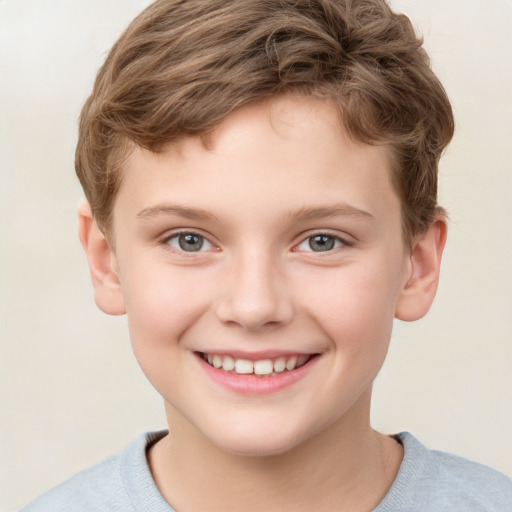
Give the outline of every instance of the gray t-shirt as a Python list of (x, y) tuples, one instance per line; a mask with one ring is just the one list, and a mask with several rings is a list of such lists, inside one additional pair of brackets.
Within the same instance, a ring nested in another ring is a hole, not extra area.
[[(409, 433), (403, 432), (394, 437), (404, 445), (404, 458), (396, 479), (384, 499), (372, 512), (512, 512), (512, 479), (486, 466), (452, 455), (427, 449)], [(79, 473), (26, 506), (20, 512), (175, 512), (161, 495), (151, 475), (146, 456), (146, 450), (153, 443), (164, 436), (166, 431), (144, 434), (138, 438), (125, 450), (94, 466)]]

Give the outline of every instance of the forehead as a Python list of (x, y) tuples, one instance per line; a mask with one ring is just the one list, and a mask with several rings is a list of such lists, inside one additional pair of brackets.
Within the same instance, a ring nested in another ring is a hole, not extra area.
[(333, 102), (327, 99), (322, 100), (298, 93), (290, 93), (285, 95), (277, 96), (265, 101), (260, 101), (246, 106), (235, 111), (202, 138), (207, 141), (207, 147), (212, 150), (216, 149), (224, 141), (236, 134), (260, 128), (266, 129), (270, 128), (274, 135), (281, 139), (281, 142), (294, 139), (303, 141), (310, 138), (319, 126), (326, 125), (331, 133), (344, 137), (344, 131), (340, 125), (341, 119), (340, 114)]
[(214, 210), (222, 210), (248, 216), (255, 213), (261, 217), (273, 211), (282, 214), (290, 210), (339, 203), (347, 203), (362, 210), (372, 209), (378, 217), (399, 204), (391, 183), (389, 147), (368, 145), (352, 141), (344, 130), (338, 109), (330, 102), (303, 96), (286, 96), (242, 108), (230, 115), (205, 137), (187, 137), (171, 145), (160, 155), (137, 148), (128, 159), (117, 203), (144, 209), (170, 200)]

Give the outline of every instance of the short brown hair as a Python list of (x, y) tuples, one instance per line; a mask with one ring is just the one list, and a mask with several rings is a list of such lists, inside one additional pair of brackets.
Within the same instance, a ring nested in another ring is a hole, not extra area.
[(92, 93), (82, 109), (75, 167), (98, 225), (108, 232), (113, 203), (121, 182), (123, 161), (135, 144), (158, 153), (181, 136), (206, 134), (234, 110), (248, 104), (291, 91), (297, 91), (330, 99), (339, 107), (342, 121), (351, 137), (363, 143), (390, 145), (394, 163), (393, 179), (401, 201), (405, 237), (410, 242), (413, 236), (426, 230), (437, 212), (437, 177), (439, 157), (453, 135), (454, 123), (451, 107), (444, 89), (431, 69), (428, 57), (408, 18), (392, 11), (384, 0), (157, 0), (138, 16), (116, 42), (99, 72)]

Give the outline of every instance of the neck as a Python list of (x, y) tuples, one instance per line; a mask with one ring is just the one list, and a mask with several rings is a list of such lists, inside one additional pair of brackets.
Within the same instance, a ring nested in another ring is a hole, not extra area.
[[(360, 400), (350, 414), (309, 440), (282, 454), (263, 457), (238, 455), (226, 452), (214, 445), (171, 408), (167, 406), (167, 413), (172, 432), (152, 447), (148, 458), (155, 481), (164, 497), (177, 510), (198, 510), (209, 512), (232, 510), (280, 512), (284, 510), (330, 512), (334, 510), (355, 512), (372, 510), (382, 500), (397, 474), (402, 457), (402, 448), (397, 442), (371, 429), (368, 416), (369, 395)], [(360, 424), (354, 429), (355, 418)]]

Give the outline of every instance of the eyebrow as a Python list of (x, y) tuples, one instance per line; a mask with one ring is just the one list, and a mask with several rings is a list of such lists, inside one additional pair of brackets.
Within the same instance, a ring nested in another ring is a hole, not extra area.
[[(288, 218), (299, 221), (308, 221), (336, 217), (352, 217), (358, 219), (375, 222), (375, 217), (370, 213), (366, 211), (344, 203), (327, 206), (302, 208), (294, 212), (289, 213)], [(172, 215), (194, 220), (202, 220), (219, 221), (216, 216), (204, 210), (181, 205), (165, 204), (159, 204), (151, 207), (145, 208), (138, 213), (137, 217), (143, 219), (167, 215)]]
[(143, 219), (167, 215), (172, 215), (194, 220), (218, 220), (216, 216), (206, 211), (181, 205), (163, 204), (159, 204), (151, 207), (145, 208), (138, 213), (136, 217)]
[(290, 217), (301, 221), (316, 220), (333, 217), (352, 217), (358, 219), (375, 222), (375, 217), (369, 212), (344, 203), (327, 206), (302, 208), (295, 212), (290, 213)]

